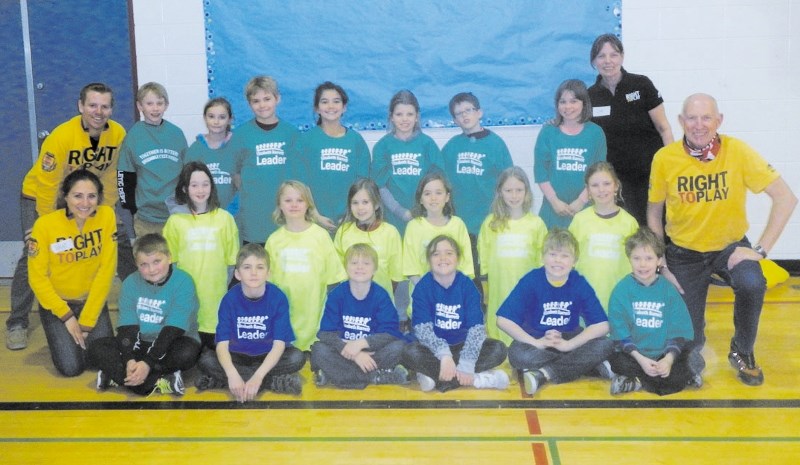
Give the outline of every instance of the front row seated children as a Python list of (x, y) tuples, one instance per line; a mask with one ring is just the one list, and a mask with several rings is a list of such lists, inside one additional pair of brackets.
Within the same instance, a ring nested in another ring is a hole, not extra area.
[(97, 389), (102, 391), (112, 386), (124, 386), (134, 393), (142, 395), (157, 392), (184, 395), (184, 387), (181, 371), (192, 368), (197, 361), (201, 348), (198, 334), (197, 321), (198, 302), (192, 278), (185, 272), (172, 266), (167, 242), (160, 234), (152, 233), (138, 237), (133, 246), (134, 257), (139, 272), (129, 275), (122, 284), (119, 300), (119, 319), (116, 337), (107, 337), (93, 341), (89, 348), (89, 358), (99, 369), (97, 377)]
[(690, 344), (694, 337), (692, 325), (686, 305), (675, 287), (657, 273), (665, 252), (663, 241), (648, 228), (643, 227), (626, 240), (625, 249), (633, 271), (619, 282), (612, 292), (609, 305), (609, 318), (612, 338), (616, 349), (609, 359), (613, 371), (618, 374), (612, 381), (610, 392), (616, 394), (644, 389), (659, 395), (671, 394), (682, 390), (687, 386), (702, 387), (701, 373), (706, 364), (702, 357)]
[(348, 280), (335, 287), (328, 295), (321, 321), (318, 335), (319, 341), (311, 346), (311, 363), (318, 387), (330, 383), (338, 387), (352, 389), (363, 389), (369, 384), (407, 384), (408, 373), (399, 363), (404, 344), (398, 329), (398, 316), (387, 290), (373, 281), (378, 262), (378, 254), (369, 244), (360, 243), (349, 246), (344, 257)]
[(472, 386), (479, 388), (507, 389), (509, 378), (505, 372), (495, 368), (505, 361), (507, 351), (506, 346), (498, 340), (487, 338), (480, 301), (480, 295), (474, 283), (457, 268), (461, 254), (461, 248), (453, 238), (445, 235), (434, 237), (426, 249), (430, 270), (418, 282), (412, 295), (412, 325), (417, 341), (405, 346), (402, 358), (402, 365), (416, 372), (421, 391), (430, 391), (435, 388), (443, 392), (462, 386)]
[(195, 383), (199, 391), (227, 386), (238, 402), (253, 401), (261, 389), (267, 389), (280, 393), (301, 394), (301, 381), (298, 372), (305, 363), (305, 354), (290, 344), (295, 338), (290, 321), (287, 296), (275, 285), (267, 282), (270, 266), (268, 255), (262, 245), (250, 243), (243, 246), (238, 253), (234, 272), (239, 282), (228, 291), (220, 303), (216, 333), (216, 355), (210, 351), (204, 351), (198, 365), (203, 375)]
[[(556, 228), (545, 237), (543, 248), (543, 267), (532, 270), (522, 277), (497, 312), (497, 325), (514, 339), (509, 349), (509, 361), (512, 367), (523, 371), (525, 392), (532, 395), (547, 382), (566, 383), (594, 371), (601, 376), (610, 379), (613, 375), (606, 361), (612, 350), (612, 343), (606, 336), (609, 331), (608, 319), (593, 290), (584, 277), (572, 269), (578, 257), (578, 245), (572, 234), (567, 231)], [(582, 317), (585, 329), (579, 324)]]

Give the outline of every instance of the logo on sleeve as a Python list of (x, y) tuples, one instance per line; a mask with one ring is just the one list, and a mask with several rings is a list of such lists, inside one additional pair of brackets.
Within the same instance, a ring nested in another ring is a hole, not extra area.
[(46, 172), (51, 172), (55, 170), (57, 166), (56, 158), (55, 155), (47, 151), (42, 158), (41, 169)]

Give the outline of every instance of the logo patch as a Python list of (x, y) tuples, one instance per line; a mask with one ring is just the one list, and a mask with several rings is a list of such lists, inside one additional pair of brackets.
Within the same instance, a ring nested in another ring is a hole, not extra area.
[(47, 151), (42, 158), (41, 167), (43, 171), (47, 172), (51, 172), (55, 170), (57, 166), (55, 155)]
[(39, 253), (39, 248), (38, 241), (35, 239), (30, 238), (27, 242), (27, 253), (29, 257), (36, 257)]

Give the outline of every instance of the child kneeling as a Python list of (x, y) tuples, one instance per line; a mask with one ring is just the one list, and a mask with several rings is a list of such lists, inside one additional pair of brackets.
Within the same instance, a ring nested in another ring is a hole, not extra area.
[[(601, 376), (609, 378), (613, 375), (606, 361), (612, 350), (612, 343), (606, 336), (609, 331), (608, 319), (592, 287), (573, 267), (578, 257), (578, 243), (570, 232), (556, 228), (545, 237), (543, 248), (543, 267), (535, 269), (522, 277), (497, 312), (497, 325), (514, 339), (509, 349), (509, 361), (512, 367), (523, 371), (525, 392), (532, 395), (547, 382), (558, 383), (569, 382), (594, 371)], [(582, 317), (586, 328), (581, 328), (579, 321)]]
[(369, 384), (406, 384), (408, 373), (399, 363), (404, 344), (398, 329), (398, 316), (388, 292), (372, 280), (379, 262), (377, 252), (368, 244), (358, 243), (348, 248), (344, 257), (348, 280), (340, 284), (328, 294), (318, 334), (319, 341), (311, 346), (311, 364), (318, 387), (329, 382), (337, 387), (353, 389), (363, 389)]
[(609, 318), (612, 338), (616, 349), (609, 361), (614, 372), (618, 374), (612, 381), (610, 392), (614, 395), (643, 389), (661, 395), (671, 394), (683, 390), (686, 386), (701, 387), (702, 383), (701, 373), (706, 363), (697, 350), (692, 350), (691, 345), (694, 335), (690, 317), (684, 301), (674, 286), (658, 273), (665, 251), (663, 241), (648, 228), (643, 227), (626, 240), (625, 250), (632, 267), (632, 273), (621, 280), (612, 292), (609, 304)]
[(198, 390), (227, 387), (239, 403), (254, 400), (260, 390), (267, 389), (280, 393), (300, 395), (302, 387), (298, 372), (305, 363), (305, 354), (290, 344), (295, 338), (289, 317), (289, 304), (286, 295), (275, 285), (267, 282), (270, 263), (265, 249), (260, 244), (250, 243), (243, 246), (237, 255), (235, 277), (240, 281), (227, 292), (220, 304), (216, 334), (216, 354), (209, 350), (203, 352), (198, 365), (203, 374), (195, 383)]
[(472, 386), (479, 388), (507, 389), (510, 377), (503, 371), (495, 368), (505, 361), (507, 351), (506, 346), (500, 341), (487, 337), (480, 303), (481, 297), (473, 281), (457, 269), (461, 256), (461, 250), (455, 239), (445, 235), (438, 235), (427, 245), (426, 253), (430, 269), (418, 282), (412, 294), (412, 321), (414, 334), (418, 341), (407, 345), (402, 356), (403, 365), (417, 372), (417, 380), (422, 391), (430, 391), (435, 388), (443, 392), (462, 386)]
[(119, 301), (119, 319), (116, 337), (100, 338), (89, 346), (89, 357), (99, 369), (97, 377), (97, 389), (102, 391), (111, 386), (124, 386), (134, 393), (142, 395), (157, 392), (184, 395), (184, 387), (181, 372), (194, 366), (200, 352), (197, 318), (198, 304), (194, 283), (187, 273), (172, 266), (167, 242), (160, 234), (153, 233), (140, 236), (133, 245), (133, 252), (138, 271), (127, 277), (122, 285)]

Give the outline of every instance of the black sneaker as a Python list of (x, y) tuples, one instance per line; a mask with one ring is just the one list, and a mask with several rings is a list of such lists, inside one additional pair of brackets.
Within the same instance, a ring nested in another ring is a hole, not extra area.
[(110, 387), (115, 387), (119, 385), (112, 380), (110, 376), (106, 373), (101, 370), (99, 370), (97, 374), (96, 389), (101, 392), (106, 390)]
[(157, 380), (153, 389), (150, 395), (157, 393), (164, 394), (172, 394), (176, 396), (183, 396), (185, 392), (181, 372), (182, 371), (178, 370)]
[(316, 386), (324, 386), (328, 384), (328, 378), (326, 374), (321, 369), (314, 372), (314, 381)]
[(403, 385), (408, 384), (408, 373), (406, 369), (400, 365), (398, 365), (394, 368), (390, 369), (380, 369), (374, 370), (371, 374), (371, 383), (377, 385), (381, 384), (386, 385), (392, 384), (397, 385)]
[(760, 367), (756, 364), (753, 353), (748, 353), (740, 352), (733, 341), (731, 343), (731, 350), (728, 355), (728, 359), (732, 367), (738, 371), (738, 378), (745, 384), (751, 386), (757, 386), (763, 384), (764, 376)]
[(528, 395), (532, 395), (545, 384), (546, 384), (547, 380), (543, 372), (539, 370), (535, 370), (531, 371), (525, 371), (523, 374), (523, 382), (525, 391)]
[(302, 394), (302, 384), (298, 373), (293, 373), (292, 374), (288, 374), (273, 376), (270, 383), (270, 388), (273, 392), (296, 395)]
[(210, 376), (202, 375), (195, 380), (195, 386), (198, 392), (210, 389), (217, 389), (226, 387), (226, 384)]
[(610, 388), (610, 393), (613, 395), (623, 394), (623, 393), (639, 391), (642, 387), (641, 380), (637, 377), (629, 377), (622, 375), (617, 375), (612, 381)]

